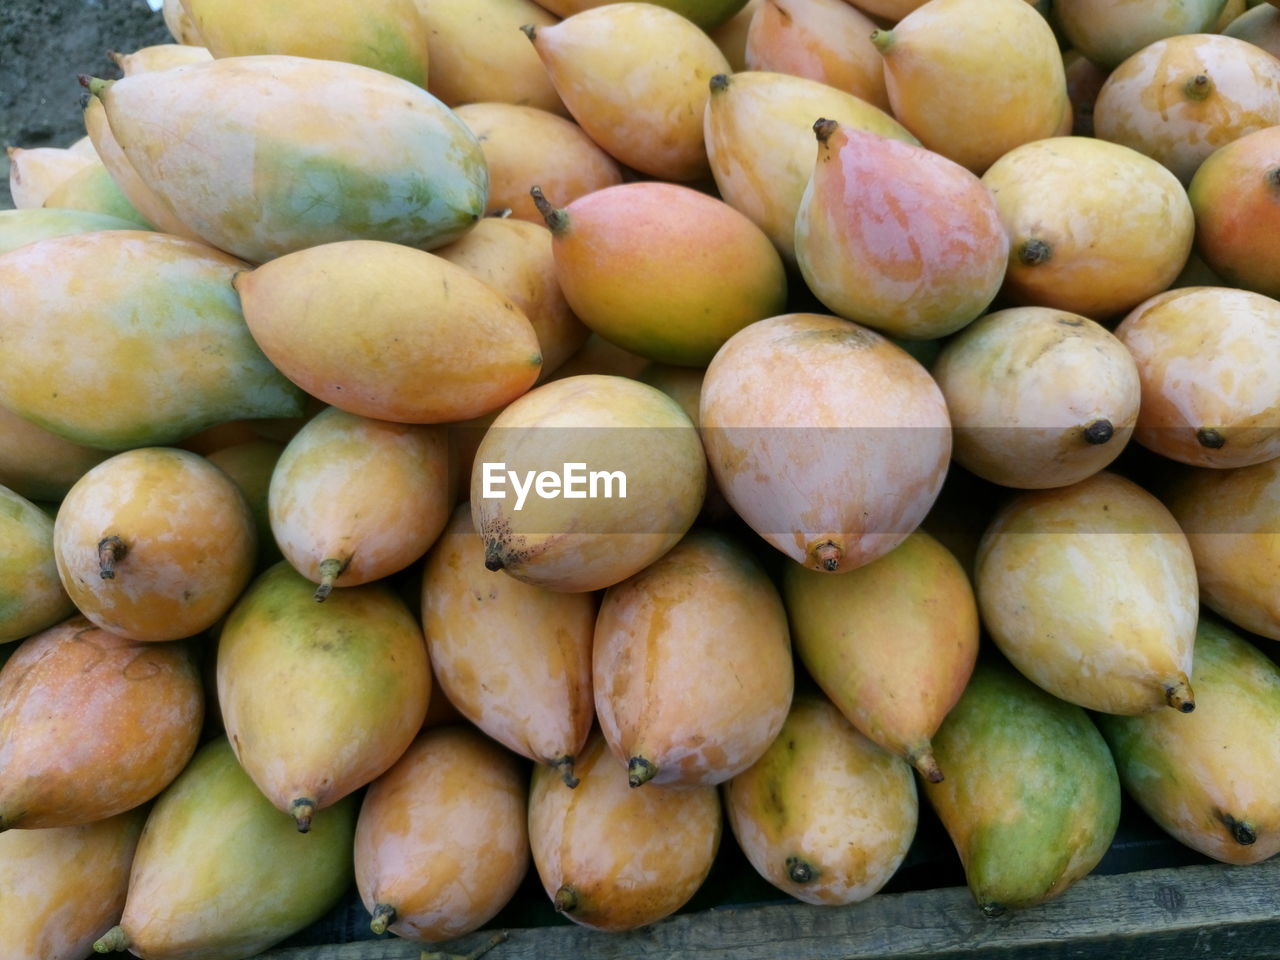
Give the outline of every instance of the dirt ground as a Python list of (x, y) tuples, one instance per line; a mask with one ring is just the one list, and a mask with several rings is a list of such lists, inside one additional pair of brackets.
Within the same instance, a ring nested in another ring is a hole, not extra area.
[[(172, 42), (160, 13), (152, 11), (145, 0), (0, 0), (0, 147), (67, 146), (85, 134), (81, 115), (84, 92), (77, 80), (79, 74), (118, 78), (119, 72), (108, 56), (108, 50), (127, 52), (149, 44)], [(0, 154), (0, 209), (11, 207), (8, 153)]]

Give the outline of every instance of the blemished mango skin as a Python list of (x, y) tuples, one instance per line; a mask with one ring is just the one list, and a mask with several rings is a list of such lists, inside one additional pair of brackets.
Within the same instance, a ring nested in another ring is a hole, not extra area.
[(53, 520), (31, 501), (6, 487), (0, 485), (0, 643), (8, 643), (37, 633), (72, 615), (74, 607), (59, 578), (53, 547)]
[(832, 704), (817, 694), (798, 695), (776, 740), (756, 763), (724, 784), (722, 794), (727, 819), (738, 842), (757, 871), (778, 888), (803, 902), (821, 905), (842, 905), (863, 901), (885, 885), (902, 862), (915, 835), (918, 816), (918, 793), (908, 764), (862, 736)]
[(599, 598), (592, 592), (571, 593), (551, 591), (484, 568), (485, 544), (472, 525), (470, 504), (459, 503), (446, 529), (426, 560), (421, 587), (422, 622), (435, 679), (445, 697), (476, 727), (517, 754), (555, 767), (571, 780), (574, 761), (586, 743), (595, 715), (592, 687), (592, 646)]
[(185, 643), (152, 644), (129, 640), (102, 630), (78, 614), (22, 642), (0, 672), (0, 827), (32, 829), (74, 826), (112, 817), (148, 802), (178, 776), (196, 749), (204, 712), (204, 696), (193, 650)]
[(255, 0), (180, 0), (205, 46), (215, 58), (278, 54), (346, 62), (363, 65), (403, 79), (421, 87), (427, 87), (429, 62), (428, 29), (414, 0), (293, 0), (287, 4), (260, 3)]
[(815, 150), (813, 123), (819, 117), (835, 119), (843, 125), (911, 143), (919, 141), (886, 112), (849, 93), (808, 78), (759, 70), (714, 76), (704, 118), (704, 133), (711, 170), (722, 198), (761, 227), (788, 263), (795, 263), (795, 221), (806, 186), (813, 173)]
[(701, 125), (711, 76), (730, 72), (729, 63), (714, 42), (691, 21), (654, 3), (611, 3), (575, 14), (554, 25), (533, 30), (531, 40), (567, 110), (591, 138), (622, 164), (661, 180), (684, 182), (704, 178), (709, 172)]
[(569, 306), (588, 328), (625, 349), (660, 362), (704, 367), (726, 339), (748, 324), (780, 312), (787, 301), (787, 279), (783, 261), (761, 229), (730, 205), (684, 185), (648, 181), (623, 184), (597, 191), (544, 214), (553, 236), (556, 276)]
[(1194, 682), (1197, 692), (1197, 709), (1190, 717), (1177, 717), (1166, 712), (1136, 717), (1098, 716), (1098, 724), (1112, 748), (1123, 784), (1140, 806), (1163, 828), (1181, 842), (1223, 863), (1244, 864), (1261, 862), (1280, 851), (1280, 794), (1276, 773), (1280, 759), (1280, 667), (1231, 628), (1207, 617), (1197, 628)]
[(1060, 701), (1039, 689), (1004, 663), (984, 662), (978, 665), (967, 689), (934, 740), (938, 761), (949, 772), (943, 782), (923, 784), (923, 791), (946, 828), (964, 865), (968, 885), (979, 907), (990, 916), (1051, 900), (1095, 867), (1110, 845), (1120, 818), (1121, 788), (1115, 765), (1103, 739), (1082, 709)]
[(708, 366), (700, 399), (700, 431), (715, 480), (732, 507), (754, 531), (792, 560), (830, 574), (855, 569), (896, 547), (919, 525), (940, 491), (951, 456), (951, 429), (944, 398), (925, 368), (890, 340), (869, 329), (829, 315), (785, 314), (752, 324), (731, 338)]
[(269, 363), (247, 328), (229, 281), (245, 264), (203, 244), (154, 232), (127, 230), (61, 236), (28, 244), (0, 257), (0, 359), (8, 373), (0, 384), (0, 405), (71, 442), (110, 450), (173, 443), (209, 425), (243, 417), (294, 416), (302, 412), (303, 394)]
[(326, 403), (364, 417), (404, 423), (438, 423), (467, 419), (497, 409), (529, 389), (542, 369), (540, 348), (532, 325), (510, 299), (460, 267), (424, 250), (385, 241), (356, 240), (327, 244), (286, 255), (233, 278), (249, 329), (259, 346), (286, 377)]
[(965, 571), (947, 548), (923, 531), (916, 531), (896, 548), (875, 561), (835, 578), (794, 564), (785, 568), (783, 591), (796, 649), (807, 670), (832, 702), (863, 736), (913, 765), (926, 779), (944, 776), (932, 754), (931, 739), (966, 687), (978, 655), (979, 626), (976, 600)]
[(596, 622), (593, 655), (593, 685), (599, 726), (614, 755), (626, 766), (633, 786), (664, 785), (687, 786), (720, 784), (755, 763), (778, 734), (791, 706), (793, 671), (786, 612), (771, 580), (741, 544), (715, 531), (694, 529), (671, 550), (640, 573), (606, 590)]
[(292, 816), (301, 832), (326, 819), (327, 810), (386, 771), (407, 748), (422, 726), (431, 693), (431, 674), (422, 632), (411, 612), (384, 581), (334, 591), (321, 605), (314, 602), (314, 585), (283, 562), (268, 569), (252, 583), (222, 624), (217, 657), (217, 689), (224, 725), (237, 758), (262, 793), (281, 811)]
[(719, 847), (722, 831), (722, 810), (717, 788), (708, 786), (681, 788), (650, 785), (635, 790), (628, 785), (627, 770), (612, 754), (599, 732), (591, 736), (577, 766), (581, 782), (570, 789), (555, 771), (541, 764), (534, 768), (529, 797), (529, 836), (534, 864), (545, 891), (561, 913), (582, 926), (607, 931), (631, 930), (662, 919), (684, 906), (706, 879)]
[(107, 818), (78, 826), (35, 830), (9, 830), (0, 836), (0, 887), (6, 894), (0, 901), (0, 942), (4, 942), (8, 960), (78, 960), (91, 955), (93, 940), (118, 919), (124, 907), (131, 863), (147, 809), (142, 807)]
[(1224, 0), (1162, 0), (1141, 4), (1114, 3), (1109, 0), (1070, 0), (1051, 6), (1051, 18), (1070, 46), (1090, 61), (1107, 70), (1115, 68), (1130, 56), (1152, 43), (1175, 35), (1217, 32), (1213, 28), (1225, 5)]
[(161, 641), (192, 636), (210, 627), (229, 610), (251, 577), (257, 552), (257, 531), (245, 497), (225, 473), (200, 456), (177, 448), (149, 447), (115, 455), (87, 472), (62, 501), (54, 526), (54, 548), (60, 579), (79, 611), (102, 628), (136, 640)]
[(516, 894), (530, 862), (527, 819), (528, 774), (515, 757), (471, 727), (459, 725), (432, 729), (421, 734), (392, 768), (371, 784), (362, 804), (356, 827), (354, 852), (357, 887), (377, 933), (385, 931), (414, 941), (437, 942), (465, 935), (486, 923)]
[[(486, 211), (488, 182), (482, 150), (469, 129), (429, 92), (401, 78), (361, 65), (283, 55), (237, 56), (108, 82), (92, 81), (91, 92), (102, 102), (112, 133), (138, 177), (173, 210), (179, 220), (205, 241), (254, 264), (300, 249), (347, 239), (372, 239), (423, 247), (438, 246), (457, 238)], [(142, 205), (138, 210), (159, 225)]]
[(1159, 163), (1125, 146), (1087, 137), (1054, 137), (1017, 146), (995, 161), (981, 178), (991, 192), (1011, 245), (1003, 292), (1016, 303), (1055, 308), (1103, 321), (1129, 310), (1147, 298), (1168, 289), (1185, 265), (1196, 231), (1196, 218), (1180, 182)]
[(1195, 561), (1202, 603), (1238, 627), (1274, 640), (1280, 640), (1280, 458), (1237, 469), (1186, 468), (1178, 472), (1162, 497), (1187, 536)]
[(1280, 354), (1280, 302), (1261, 294), (1228, 287), (1186, 287), (1162, 293), (1141, 303), (1116, 327), (1115, 334), (1135, 356), (1143, 393), (1134, 437), (1137, 442), (1165, 457), (1194, 466), (1233, 468), (1262, 462), (1280, 455), (1280, 369), (1273, 359)]
[(894, 116), (928, 147), (979, 175), (994, 161), (1016, 146), (1058, 134), (1070, 110), (1063, 60), (1053, 31), (1042, 15), (1026, 0), (933, 0), (903, 17), (891, 30), (877, 31), (872, 40), (883, 55), (887, 94)]
[(1169, 706), (1185, 713), (1195, 708), (1190, 684), (1199, 596), (1194, 561), (1186, 537), (1171, 514), (1156, 498), (1131, 481), (1108, 471), (1102, 471), (1069, 487), (1019, 493), (998, 512), (982, 537), (975, 563), (975, 587), (983, 623), (999, 648), (1024, 675), (1056, 697), (1102, 713), (1139, 714)]
[[(1205, 262), (1228, 283), (1275, 298), (1280, 297), (1280, 127), (1268, 127), (1246, 135), (1214, 151), (1198, 168), (1187, 189), (1195, 219), (1195, 247)], [(1280, 17), (1280, 10), (1267, 4), (1266, 8)]]

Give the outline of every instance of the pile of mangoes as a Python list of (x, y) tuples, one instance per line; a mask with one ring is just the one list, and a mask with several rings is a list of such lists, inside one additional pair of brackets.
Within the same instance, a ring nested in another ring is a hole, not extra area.
[(801, 901), (843, 907), (880, 891), (907, 856), (924, 796), (952, 838), (978, 906), (989, 915), (1043, 903), (1095, 868), (1114, 837), (1123, 789), (1176, 839), (1221, 862), (1255, 863), (1280, 851), (1280, 668), (1264, 650), (1280, 631), (1280, 5), (1224, 0), (665, 0), (661, 4), (588, 0), (180, 0), (163, 11), (176, 43), (120, 55), (121, 79), (86, 77), (85, 139), (67, 148), (11, 149), (14, 210), (0, 212), (0, 935), (11, 960), (74, 960), (123, 949), (150, 960), (245, 960), (303, 929), (355, 887), (376, 933), (440, 943), (484, 927), (511, 899), (532, 865), (554, 908), (588, 928), (629, 931), (679, 911), (705, 881), (727, 829), (763, 878)]

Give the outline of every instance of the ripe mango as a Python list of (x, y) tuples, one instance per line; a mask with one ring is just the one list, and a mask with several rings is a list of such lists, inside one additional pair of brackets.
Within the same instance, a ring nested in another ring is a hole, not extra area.
[(54, 554), (53, 520), (35, 504), (5, 486), (0, 486), (0, 643), (8, 643), (37, 633), (72, 615), (75, 609), (60, 580)]
[(109, 452), (72, 443), (35, 425), (0, 406), (0, 483), (20, 496), (37, 501), (58, 502), (84, 473), (109, 456)]
[(152, 229), (152, 225), (135, 208), (119, 188), (104, 164), (96, 160), (89, 165), (73, 174), (54, 188), (45, 199), (44, 206), (48, 208), (76, 209), (105, 215), (128, 221), (131, 229)]
[[(728, 19), (744, 6), (746, 0), (658, 0), (657, 5), (671, 10), (692, 21), (705, 29), (713, 28)], [(548, 0), (540, 5), (562, 17), (566, 17), (582, 11), (614, 2), (616, 0)]]
[(1052, 5), (1051, 16), (1053, 23), (1062, 33), (1069, 46), (1094, 63), (1107, 70), (1117, 67), (1126, 59), (1154, 42), (1177, 35), (1215, 33), (1214, 24), (1225, 5), (1225, 0), (1156, 0), (1139, 4), (1115, 3), (1110, 0), (1070, 0)]
[(145, 46), (126, 54), (112, 52), (111, 57), (119, 68), (124, 76), (172, 68), (192, 63), (205, 62), (213, 58), (208, 48), (202, 45), (193, 44), (171, 43)]
[(72, 234), (85, 233), (103, 230), (138, 230), (137, 223), (114, 216), (81, 210), (54, 208), (0, 209), (0, 255), (35, 241)]
[(57, 186), (76, 173), (92, 164), (92, 159), (75, 153), (65, 148), (28, 148), (8, 147), (10, 194), (16, 209), (42, 208), (46, 198)]

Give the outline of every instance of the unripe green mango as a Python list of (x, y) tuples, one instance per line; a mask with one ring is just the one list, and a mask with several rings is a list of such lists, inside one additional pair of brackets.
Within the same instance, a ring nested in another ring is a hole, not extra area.
[(1120, 782), (1105, 742), (1082, 709), (1050, 696), (1003, 663), (980, 661), (961, 700), (948, 716), (933, 741), (935, 756), (947, 775), (941, 783), (923, 782), (923, 789), (957, 847), (974, 898), (988, 916), (1041, 903), (1056, 896), (1095, 867), (1111, 843), (1120, 815)]
[(0, 210), (0, 255), (37, 241), (59, 236), (103, 230), (139, 230), (137, 223), (102, 213), (66, 208), (39, 207), (23, 209)]
[(37, 506), (6, 487), (0, 485), (0, 643), (6, 643), (32, 635), (69, 617), (75, 608), (62, 585), (56, 565), (53, 546), (53, 520)]

